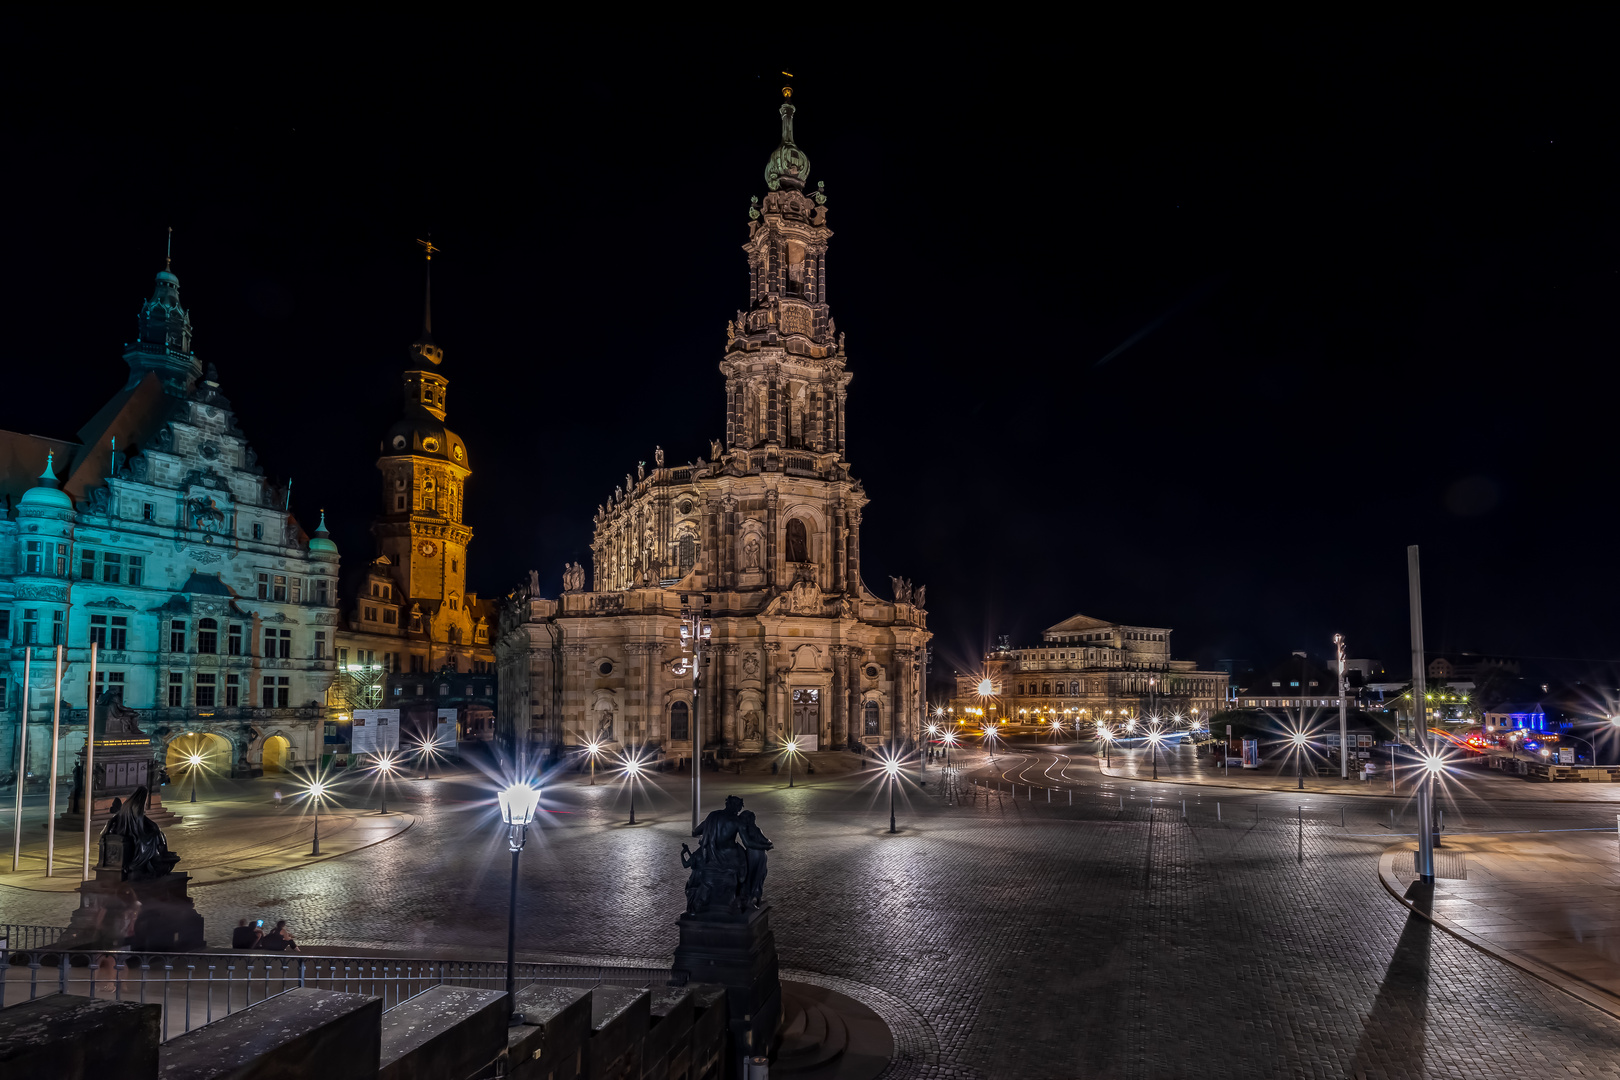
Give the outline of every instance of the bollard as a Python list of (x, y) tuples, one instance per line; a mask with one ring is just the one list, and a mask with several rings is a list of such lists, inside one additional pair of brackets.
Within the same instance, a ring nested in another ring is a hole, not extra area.
[(1047, 802), (1050, 803), (1051, 801), (1051, 789), (1046, 789), (1047, 795)]
[(1073, 802), (1073, 789), (1069, 789), (1068, 796), (1068, 803), (1072, 808)]
[(1217, 818), (1218, 822), (1222, 820), (1222, 815), (1221, 806), (1220, 802), (1217, 802)]
[(1390, 816), (1390, 824), (1389, 828), (1392, 834), (1395, 830), (1395, 816), (1392, 808), (1389, 812)]
[(1297, 861), (1302, 863), (1303, 859), (1303, 829), (1302, 806), (1298, 807), (1298, 854)]
[(1186, 804), (1185, 799), (1183, 799), (1181, 804), (1182, 808), (1181, 818), (1185, 821), (1187, 817)]
[(1346, 827), (1345, 810), (1344, 804), (1341, 804), (1341, 827)]
[(1438, 831), (1444, 831), (1444, 811), (1442, 808), (1439, 813)]

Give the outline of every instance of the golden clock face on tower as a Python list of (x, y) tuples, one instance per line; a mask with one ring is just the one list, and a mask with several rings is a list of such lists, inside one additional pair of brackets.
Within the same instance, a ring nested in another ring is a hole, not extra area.
[(431, 557), (436, 553), (437, 549), (436, 544), (430, 540), (422, 540), (419, 546), (420, 553), (425, 557)]

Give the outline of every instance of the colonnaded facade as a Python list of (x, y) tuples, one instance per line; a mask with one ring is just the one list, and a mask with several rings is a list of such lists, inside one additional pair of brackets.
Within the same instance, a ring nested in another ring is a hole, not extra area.
[(1125, 624), (1078, 614), (1045, 630), (1037, 647), (999, 649), (986, 655), (982, 672), (958, 673), (956, 691), (950, 706), (953, 717), (975, 716), (969, 709), (985, 709), (984, 720), (1035, 723), (1056, 719), (1094, 723), (1154, 715), (1204, 720), (1227, 707), (1229, 673), (1199, 670), (1193, 661), (1172, 659), (1170, 628)]
[[(568, 566), (560, 598), (543, 598), (536, 573), (503, 610), (496, 647), (500, 692), (496, 725), (510, 739), (560, 750), (591, 742), (658, 747), (677, 757), (712, 748), (755, 753), (792, 734), (821, 749), (914, 736), (921, 717), (927, 628), (923, 590), (896, 578), (892, 600), (873, 595), (860, 578), (861, 517), (868, 498), (845, 456), (848, 357), (828, 304), (828, 225), (824, 184), (808, 190), (809, 160), (793, 139), (794, 106), (783, 104), (781, 143), (765, 165), (766, 195), (751, 208), (746, 253), (749, 276), (748, 306), (727, 323), (724, 355), (725, 435), (693, 463), (669, 466), (658, 448), (650, 470), (641, 462), (596, 512), (592, 570)], [(683, 607), (706, 611), (713, 627), (700, 701), (694, 702), (690, 675), (678, 674)]]
[(314, 761), (321, 752), (326, 693), (334, 677), (333, 638), (337, 620), (338, 552), (323, 525), (308, 536), (288, 509), (288, 489), (266, 478), (211, 365), (205, 368), (192, 347), (192, 322), (179, 300), (179, 279), (165, 267), (139, 312), (136, 339), (125, 348), (128, 381), (70, 441), (0, 430), (0, 680), (0, 704), (8, 721), (0, 729), (0, 773), (16, 770), (18, 721), (27, 724), (27, 773), (30, 784), (44, 783), (50, 761), (56, 645), (63, 649), (61, 774), (70, 773), (85, 737), (92, 641), (99, 645), (94, 688), (137, 710), (159, 753), (203, 751), (217, 768), (245, 771)]

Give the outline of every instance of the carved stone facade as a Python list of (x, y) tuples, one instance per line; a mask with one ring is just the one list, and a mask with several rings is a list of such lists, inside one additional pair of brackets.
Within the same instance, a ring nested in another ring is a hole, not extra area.
[[(1226, 707), (1228, 672), (1198, 670), (1194, 662), (1171, 659), (1171, 629), (1139, 626), (1076, 615), (1045, 630), (1039, 647), (1000, 649), (986, 655), (982, 672), (959, 673), (951, 707), (953, 716), (961, 717), (969, 707), (986, 709), (986, 718), (1015, 723), (1043, 723), (1055, 719), (1088, 723), (1154, 715), (1205, 720)], [(985, 679), (991, 682), (991, 694), (980, 693)]]
[[(860, 579), (860, 528), (867, 497), (844, 455), (848, 357), (827, 303), (827, 196), (805, 190), (809, 161), (793, 142), (791, 105), (782, 106), (783, 142), (767, 164), (767, 195), (749, 211), (749, 304), (727, 326), (724, 356), (725, 438), (710, 443), (710, 458), (675, 466), (657, 448), (596, 511), (590, 588), (577, 568), (565, 567), (563, 594), (555, 601), (541, 597), (534, 575), (503, 612), (496, 649), (504, 690), (497, 724), (511, 737), (562, 749), (603, 737), (611, 744), (659, 746), (683, 757), (696, 745), (759, 752), (787, 735), (814, 736), (820, 748), (915, 736), (922, 711), (922, 654), (930, 635), (919, 596), (914, 604), (909, 586), (891, 602), (874, 595)], [(693, 729), (691, 679), (671, 670), (682, 654), (679, 632), (683, 600), (707, 605), (714, 632)]]
[[(206, 372), (192, 349), (190, 316), (180, 305), (178, 279), (165, 269), (139, 315), (136, 341), (126, 350), (130, 380), (69, 443), (0, 431), (0, 598), (0, 694), (7, 722), (0, 729), (0, 774), (16, 770), (16, 721), (26, 710), (30, 783), (43, 783), (49, 764), (54, 644), (65, 644), (60, 773), (70, 773), (84, 738), (91, 638), (100, 643), (97, 683), (137, 711), (158, 752), (185, 735), (208, 735), (215, 767), (259, 768), (269, 740), (273, 764), (314, 762), (321, 752), (325, 696), (334, 676), (338, 554), (323, 526), (309, 537), (287, 509), (288, 490), (267, 480), (210, 366)], [(21, 687), (26, 653), (33, 656), (28, 689)]]

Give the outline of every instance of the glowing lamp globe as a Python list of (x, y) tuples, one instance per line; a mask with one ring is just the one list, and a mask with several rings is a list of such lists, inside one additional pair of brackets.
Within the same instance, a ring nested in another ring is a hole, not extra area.
[(513, 784), (501, 791), (498, 795), (503, 822), (508, 825), (527, 826), (532, 822), (539, 797), (538, 791), (527, 784)]
[(897, 760), (889, 759), (884, 762), (883, 767), (890, 778), (898, 776), (900, 769), (900, 764)]
[(993, 684), (990, 679), (986, 678), (981, 680), (978, 686), (978, 694), (985, 696), (991, 696), (993, 693)]

